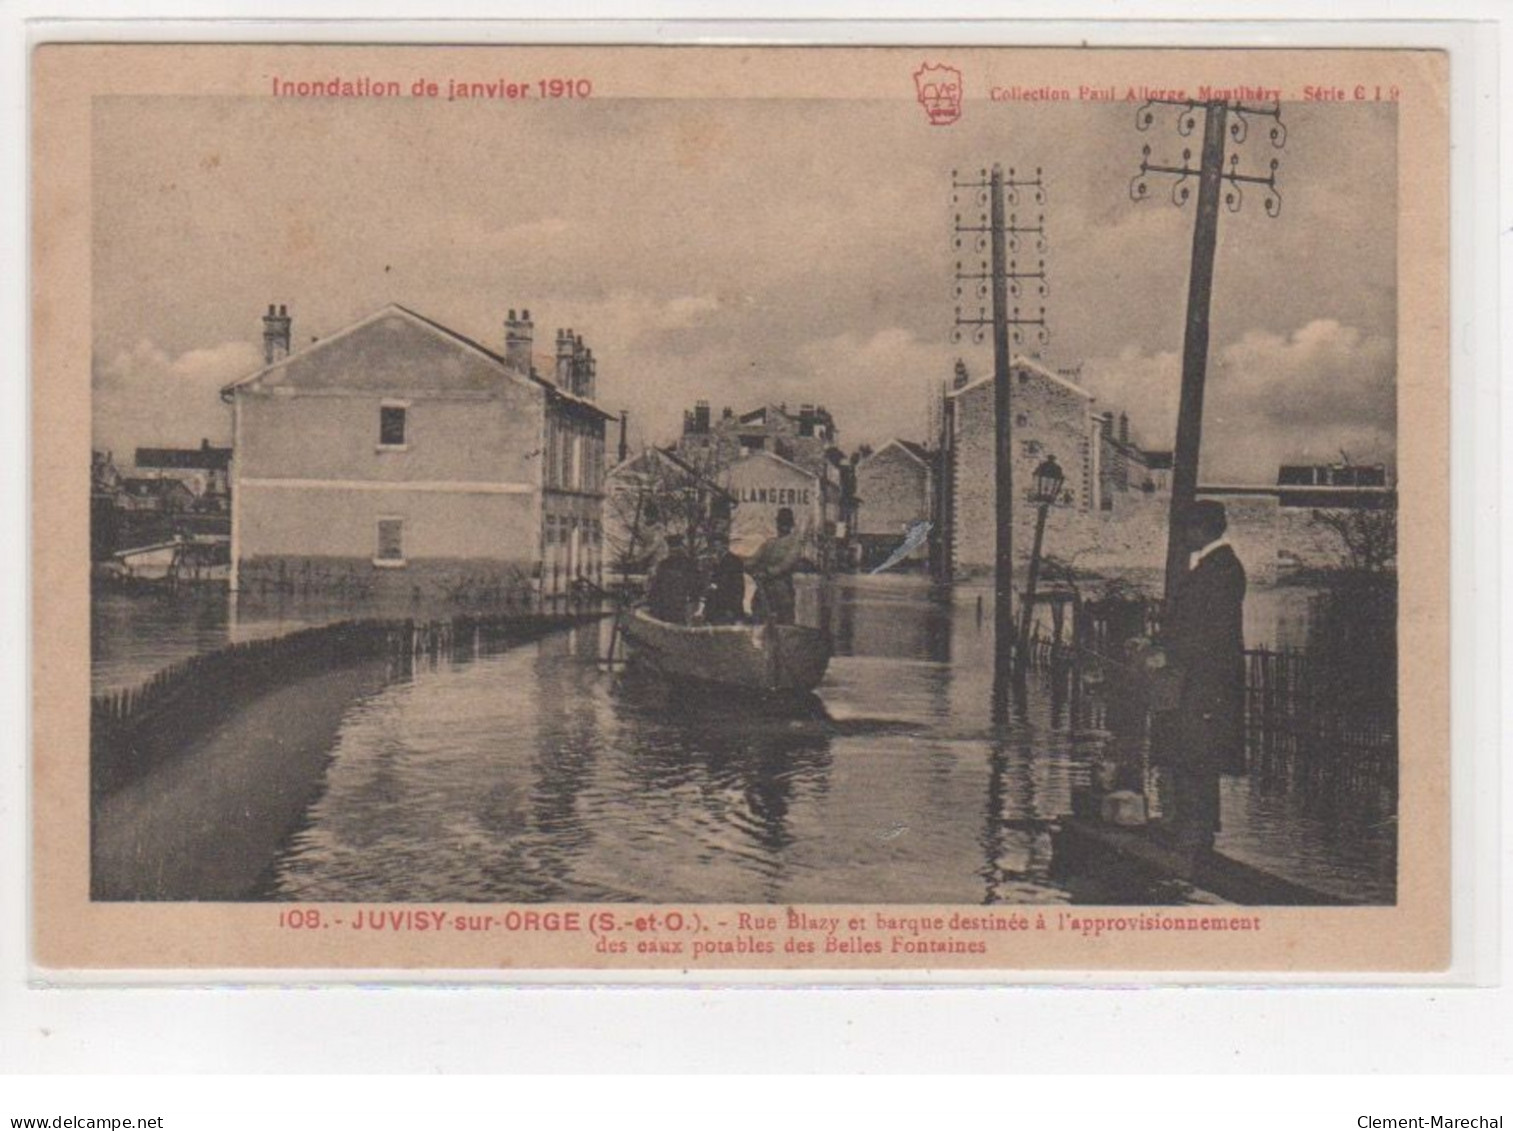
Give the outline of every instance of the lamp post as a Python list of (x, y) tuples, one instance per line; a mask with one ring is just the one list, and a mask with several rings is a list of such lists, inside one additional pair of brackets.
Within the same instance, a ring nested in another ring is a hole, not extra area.
[(1026, 672), (1029, 666), (1029, 638), (1042, 552), (1044, 533), (1049, 507), (1059, 498), (1065, 475), (1052, 454), (1036, 468), (1030, 499), (1038, 508), (1035, 534), (1029, 566), (1019, 632), (1018, 649), (1020, 672)]

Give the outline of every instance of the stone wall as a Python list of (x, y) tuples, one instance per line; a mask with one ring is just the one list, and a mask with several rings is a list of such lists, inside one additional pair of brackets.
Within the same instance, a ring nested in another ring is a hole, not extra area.
[[(1112, 511), (1083, 512), (1068, 506), (1053, 507), (1048, 516), (1044, 553), (1084, 572), (1108, 576), (1159, 576), (1164, 569), (1170, 499), (1165, 493), (1131, 492), (1118, 498)], [(1346, 554), (1337, 536), (1313, 522), (1311, 509), (1281, 507), (1275, 495), (1201, 495), (1224, 502), (1229, 522), (1228, 537), (1252, 580), (1260, 584), (1270, 583), (1298, 569), (1334, 568), (1346, 564)], [(1034, 529), (1034, 508), (1026, 504), (1017, 509), (1013, 536), (1016, 561), (1023, 564), (1030, 556)], [(991, 572), (991, 563), (957, 568), (957, 578), (981, 577)], [(991, 525), (985, 537), (994, 537)]]

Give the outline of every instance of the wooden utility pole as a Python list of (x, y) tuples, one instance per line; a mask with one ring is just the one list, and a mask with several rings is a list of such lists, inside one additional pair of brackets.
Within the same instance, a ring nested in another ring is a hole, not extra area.
[(1187, 512), (1196, 498), (1209, 338), (1210, 315), (1221, 184), (1225, 148), (1227, 104), (1221, 101), (1207, 103), (1193, 239), (1178, 416), (1174, 449), (1164, 594), (1170, 602), (1187, 571), (1188, 557), (1183, 528)]
[(1197, 110), (1203, 110), (1203, 144), (1197, 169), (1190, 166), (1191, 150), (1183, 149), (1181, 166), (1153, 164), (1150, 145), (1144, 146), (1140, 171), (1130, 184), (1130, 195), (1137, 203), (1150, 197), (1150, 173), (1175, 176), (1170, 197), (1179, 206), (1187, 204), (1194, 176), (1198, 188), (1191, 261), (1178, 418), (1173, 453), (1172, 489), (1164, 592), (1169, 602), (1187, 571), (1188, 553), (1183, 540), (1183, 524), (1196, 495), (1209, 338), (1209, 323), (1220, 202), (1232, 213), (1241, 209), (1245, 184), (1265, 189), (1264, 208), (1269, 217), (1280, 215), (1281, 197), (1276, 188), (1277, 159), (1271, 159), (1267, 176), (1239, 172), (1239, 154), (1230, 155), (1226, 168), (1226, 144), (1230, 140), (1243, 147), (1253, 119), (1270, 119), (1268, 134), (1274, 148), (1284, 148), (1287, 132), (1281, 121), (1279, 102), (1263, 107), (1241, 101), (1150, 99), (1137, 111), (1136, 126), (1143, 132), (1155, 121), (1155, 106), (1177, 106), (1177, 133), (1186, 138), (1195, 130)]
[(1014, 510), (1010, 351), (1011, 341), (1021, 341), (1025, 326), (1036, 326), (1041, 343), (1047, 339), (1044, 306), (1033, 318), (1010, 306), (1010, 296), (1019, 297), (1025, 284), (1033, 284), (1041, 297), (1047, 293), (1044, 258), (1022, 265), (1010, 253), (1019, 251), (1022, 238), (1030, 237), (1037, 252), (1045, 252), (1043, 214), (1031, 225), (1020, 225), (1017, 214), (1007, 214), (1007, 204), (1016, 203), (1021, 189), (1029, 190), (1036, 205), (1045, 203), (1045, 192), (1039, 168), (1032, 179), (1018, 179), (1012, 167), (1006, 176), (997, 163), (975, 181), (963, 182), (953, 177), (953, 201), (960, 205), (963, 191), (974, 192), (977, 215), (965, 217), (958, 211), (955, 218), (955, 248), (962, 252), (970, 234), (977, 255), (988, 254), (971, 272), (961, 259), (956, 262), (956, 297), (961, 301), (969, 284), (980, 302), (975, 312), (956, 306), (956, 335), (971, 327), (978, 342), (987, 331), (992, 333), (994, 360), (995, 450), (995, 602), (994, 609), (995, 647), (994, 712), (1006, 704), (1017, 632), (1013, 612), (1013, 579), (1012, 528)]
[(1014, 640), (1012, 527), (1013, 523), (1013, 464), (1007, 262), (1003, 174), (1001, 167), (994, 164), (990, 179), (991, 229), (992, 323), (994, 370), (995, 447), (995, 673), (1008, 670), (1011, 662), (1006, 654)]

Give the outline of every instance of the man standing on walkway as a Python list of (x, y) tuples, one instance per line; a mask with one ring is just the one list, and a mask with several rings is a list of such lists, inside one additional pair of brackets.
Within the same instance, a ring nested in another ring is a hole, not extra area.
[(1190, 568), (1167, 611), (1163, 634), (1168, 659), (1180, 678), (1180, 696), (1172, 733), (1176, 792), (1175, 832), (1185, 847), (1209, 848), (1219, 825), (1219, 775), (1244, 771), (1244, 672), (1243, 607), (1247, 584), (1245, 570), (1226, 537), (1227, 517), (1223, 503), (1200, 499), (1188, 510), (1181, 533), (1190, 555)]

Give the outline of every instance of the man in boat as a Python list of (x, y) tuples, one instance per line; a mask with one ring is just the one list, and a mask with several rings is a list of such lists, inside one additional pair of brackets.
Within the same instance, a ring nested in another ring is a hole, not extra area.
[(802, 554), (802, 540), (795, 530), (794, 514), (791, 508), (783, 507), (777, 512), (776, 521), (777, 535), (765, 541), (744, 567), (757, 582), (757, 592), (753, 602), (753, 615), (760, 623), (795, 624), (796, 617), (793, 575), (800, 563)]
[(1180, 680), (1176, 710), (1164, 726), (1173, 756), (1176, 811), (1173, 830), (1185, 846), (1210, 848), (1219, 825), (1219, 774), (1245, 772), (1243, 606), (1247, 584), (1245, 570), (1225, 536), (1228, 522), (1223, 503), (1201, 499), (1188, 510), (1181, 534), (1191, 556), (1189, 570), (1173, 597), (1162, 633), (1165, 655)]
[(668, 623), (683, 624), (688, 622), (690, 609), (701, 591), (697, 567), (685, 549), (683, 535), (669, 532), (665, 538), (667, 553), (654, 569), (648, 588), (648, 611), (652, 617)]
[(745, 562), (730, 549), (728, 533), (720, 532), (713, 535), (712, 542), (715, 557), (705, 598), (704, 612), (706, 622), (713, 625), (739, 624), (744, 618)]

